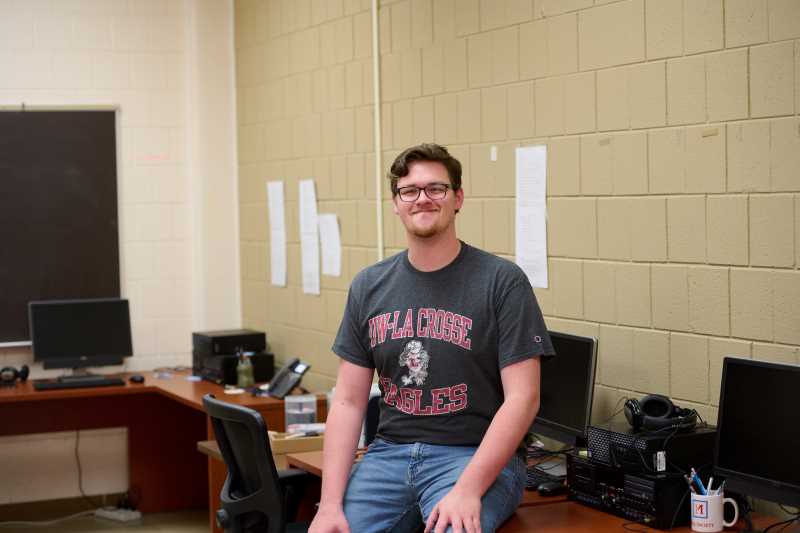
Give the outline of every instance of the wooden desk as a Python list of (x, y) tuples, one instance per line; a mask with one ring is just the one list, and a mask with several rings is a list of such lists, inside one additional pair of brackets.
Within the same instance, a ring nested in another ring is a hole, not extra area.
[[(630, 524), (630, 530), (649, 531), (659, 531), (642, 525), (631, 523), (622, 518), (593, 509), (575, 502), (568, 501), (551, 505), (539, 506), (520, 507), (512, 517), (498, 529), (498, 533), (573, 533), (589, 531), (593, 533), (619, 533), (625, 531), (622, 524)], [(777, 521), (777, 519), (761, 515), (753, 516), (754, 527), (762, 528)], [(674, 533), (691, 533), (691, 528), (687, 526), (673, 529)], [(726, 528), (725, 531), (734, 531), (734, 528)], [(744, 523), (740, 522), (737, 526), (741, 527)]]
[(322, 477), (323, 453), (320, 449), (320, 451), (316, 451), (292, 453), (286, 455), (287, 462), (290, 467), (301, 469), (319, 477)]
[[(202, 397), (209, 392), (228, 402), (253, 408), (261, 413), (270, 428), (283, 430), (285, 425), (283, 401), (246, 394), (225, 395), (221, 386), (204, 381), (187, 381), (188, 372), (172, 372), (173, 378), (159, 379), (151, 372), (143, 372), (144, 384), (127, 384), (120, 386), (34, 391), (31, 381), (0, 389), (0, 436), (127, 426), (130, 487), (141, 511), (147, 513), (209, 506), (212, 523), (225, 473), (224, 465), (205, 457), (196, 450), (197, 442), (213, 438), (213, 433), (202, 406)], [(327, 413), (325, 398), (319, 398), (317, 406), (319, 419), (324, 420)]]
[[(550, 497), (542, 497), (535, 491), (526, 490), (519, 508), (509, 520), (498, 529), (498, 533), (582, 533), (588, 531), (595, 533), (613, 532), (618, 533), (625, 531), (623, 524), (630, 523), (624, 519), (568, 500), (566, 495)], [(323, 469), (322, 451), (298, 453), (287, 454), (287, 461), (290, 466), (303, 469), (320, 477)], [(763, 528), (777, 521), (775, 518), (756, 514), (753, 518), (754, 527)], [(632, 530), (649, 531), (660, 531), (638, 524), (631, 524)], [(687, 526), (671, 530), (678, 533), (691, 533), (691, 528)], [(800, 527), (786, 531), (800, 532)], [(733, 528), (726, 528), (726, 531), (733, 531)]]
[[(322, 451), (312, 451), (310, 452), (291, 453), (286, 456), (288, 465), (295, 468), (302, 469), (310, 473), (321, 477), (323, 468), (323, 462)], [(525, 490), (520, 507), (538, 506), (566, 501), (567, 494), (543, 497), (536, 491), (531, 491)]]

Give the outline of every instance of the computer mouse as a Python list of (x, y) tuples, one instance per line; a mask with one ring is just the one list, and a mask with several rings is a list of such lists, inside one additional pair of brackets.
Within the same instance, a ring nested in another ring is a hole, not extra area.
[(130, 376), (129, 378), (129, 382), (139, 384), (144, 383), (145, 379), (143, 375), (136, 374)]
[(554, 481), (547, 481), (539, 484), (538, 489), (539, 494), (543, 496), (554, 496), (559, 495), (564, 493), (567, 489), (566, 485), (562, 482)]

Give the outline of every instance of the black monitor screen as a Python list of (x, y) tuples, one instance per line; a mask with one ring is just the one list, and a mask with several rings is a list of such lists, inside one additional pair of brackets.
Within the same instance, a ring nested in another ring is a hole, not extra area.
[(532, 432), (567, 443), (573, 443), (576, 437), (584, 437), (590, 420), (593, 397), (596, 360), (596, 339), (577, 336), (556, 332), (549, 332), (557, 356), (542, 360), (541, 371), (540, 408), (531, 430)]
[(128, 301), (124, 299), (84, 299), (80, 300), (38, 301), (29, 302), (29, 314), (34, 360), (42, 362), (45, 368), (74, 368), (115, 364), (121, 363), (123, 357), (132, 355), (132, 345), (130, 319)]
[(800, 366), (726, 357), (724, 360), (718, 419), (718, 439), (715, 457), (715, 472), (726, 477), (726, 489), (746, 494), (754, 497), (791, 505), (800, 505), (800, 470), (797, 466), (797, 448), (800, 438)]

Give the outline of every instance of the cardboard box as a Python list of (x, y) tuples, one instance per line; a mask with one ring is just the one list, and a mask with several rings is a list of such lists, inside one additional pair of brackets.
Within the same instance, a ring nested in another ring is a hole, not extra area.
[(314, 451), (323, 450), (324, 435), (290, 438), (285, 438), (290, 434), (277, 432), (269, 431), (270, 445), (273, 454), (275, 465), (277, 469), (282, 469), (289, 468), (286, 459), (286, 454), (291, 453)]

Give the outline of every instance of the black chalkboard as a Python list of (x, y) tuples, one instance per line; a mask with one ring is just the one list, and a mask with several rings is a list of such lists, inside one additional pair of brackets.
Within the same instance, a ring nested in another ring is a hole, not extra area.
[(120, 297), (120, 287), (115, 112), (103, 110), (64, 111), (0, 111), (0, 251), (0, 343), (29, 341), (27, 303), (33, 300), (103, 297)]

